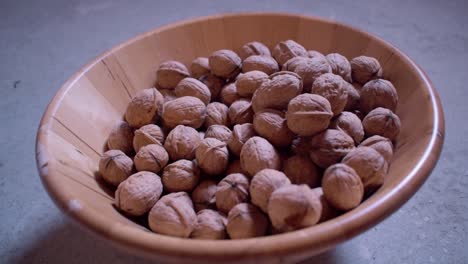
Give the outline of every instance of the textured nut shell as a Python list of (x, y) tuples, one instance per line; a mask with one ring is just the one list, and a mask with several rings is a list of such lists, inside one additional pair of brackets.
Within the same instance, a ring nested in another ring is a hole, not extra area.
[(269, 223), (267, 218), (259, 209), (252, 205), (247, 203), (242, 203), (235, 206), (228, 214), (227, 231), (231, 239), (241, 239), (246, 238), (257, 237), (265, 235), (267, 231)]
[(293, 40), (288, 40), (280, 42), (274, 47), (274, 48), (272, 52), (273, 57), (274, 57), (280, 66), (281, 66), (285, 63), (290, 59), (297, 56), (307, 57), (308, 55), (307, 51), (304, 47)]
[(152, 172), (157, 173), (163, 169), (167, 164), (169, 159), (169, 155), (163, 146), (159, 144), (151, 144), (145, 146), (141, 148), (135, 156), (134, 161), (137, 171), (148, 171)]
[(197, 217), (191, 200), (187, 193), (183, 192), (178, 192), (176, 193), (171, 193), (164, 196), (160, 199), (150, 211), (148, 219), (150, 229), (155, 232), (165, 235), (188, 238), (196, 226), (197, 221)]
[(266, 73), (259, 71), (250, 71), (246, 73), (239, 76), (236, 81), (237, 92), (240, 96), (245, 97), (251, 97), (255, 91), (259, 88), (264, 81), (268, 79), (268, 75)]
[(225, 174), (227, 175), (235, 173), (239, 173), (246, 174), (246, 173), (242, 168), (240, 162), (240, 160), (234, 160), (230, 162), (227, 169), (226, 170)]
[(358, 116), (353, 113), (344, 111), (334, 119), (332, 121), (330, 128), (336, 129), (340, 130), (345, 133), (352, 137), (355, 143), (358, 144), (363, 140), (364, 136), (364, 130), (361, 121)]
[(307, 50), (308, 56), (308, 57), (313, 58), (315, 58), (326, 59), (325, 55), (320, 52), (319, 52), (315, 50), (309, 50), (308, 52)]
[(298, 137), (294, 139), (291, 145), (290, 152), (296, 155), (304, 155), (308, 156), (310, 151), (310, 137)]
[(154, 88), (140, 90), (132, 99), (128, 105), (126, 110), (125, 117), (130, 126), (137, 128), (155, 122), (158, 118), (161, 112), (164, 101), (164, 97), (162, 95), (158, 90)]
[(207, 105), (211, 100), (211, 93), (207, 86), (205, 84), (198, 80), (190, 77), (187, 77), (179, 82), (177, 86), (175, 88), (175, 94), (179, 97), (187, 96), (191, 96), (195, 97), (199, 99), (205, 104)]
[(390, 110), (380, 107), (373, 110), (366, 115), (362, 122), (366, 136), (379, 135), (388, 138), (393, 141), (396, 140), (400, 132), (401, 123), (399, 117)]
[(246, 141), (257, 135), (256, 134), (253, 125), (254, 124), (247, 123), (245, 124), (235, 125), (233, 128), (232, 132), (232, 136), (228, 143), (229, 150), (234, 154), (237, 156), (240, 156), (241, 150)]
[(159, 126), (152, 124), (148, 124), (150, 125), (146, 125), (135, 131), (133, 139), (133, 147), (136, 153), (137, 152), (138, 152), (141, 147), (151, 144), (161, 144), (161, 146), (164, 142), (164, 134), (162, 130)]
[(99, 173), (103, 180), (110, 184), (116, 186), (118, 185), (132, 174), (133, 163), (132, 159), (125, 155), (122, 151), (118, 150), (109, 150), (104, 153), (100, 159), (99, 164)]
[(271, 109), (266, 109), (256, 113), (254, 116), (253, 125), (255, 130), (257, 134), (265, 138), (276, 147), (286, 147), (290, 145), (295, 135), (289, 130), (284, 113), (280, 111)]
[(163, 189), (160, 177), (154, 173), (145, 171), (144, 171), (133, 174), (119, 185), (115, 193), (115, 203), (118, 208), (128, 214), (134, 216), (140, 216), (148, 212), (155, 204), (161, 196)]
[(193, 190), (197, 185), (199, 181), (200, 177), (200, 172), (198, 167), (196, 163), (192, 161), (183, 159), (174, 162), (166, 166), (164, 169), (162, 177), (162, 182), (165, 190), (169, 192), (177, 192), (184, 191), (189, 192)]
[(328, 202), (323, 193), (323, 188), (320, 187), (312, 189), (318, 196), (322, 207), (321, 216), (319, 222), (320, 223), (331, 219), (334, 218), (339, 215), (339, 211), (338, 211)]
[(268, 47), (262, 43), (255, 41), (247, 43), (246, 44), (242, 46), (239, 52), (239, 56), (240, 56), (242, 60), (244, 60), (249, 57), (254, 55), (258, 55), (271, 56), (271, 53)]
[(225, 143), (217, 139), (213, 138), (204, 138), (199, 145), (196, 150), (196, 159), (200, 168), (207, 174), (212, 175), (216, 175), (220, 174), (226, 170), (229, 160), (229, 153)]
[(226, 224), (227, 220), (225, 216), (221, 215), (219, 212), (212, 210), (208, 209), (204, 209), (197, 213), (197, 223), (191, 235), (191, 238), (202, 239), (210, 239), (212, 240), (225, 239), (227, 235), (226, 230)]
[(207, 128), (213, 125), (218, 125), (229, 126), (230, 124), (228, 113), (228, 109), (229, 109), (226, 105), (218, 102), (215, 102), (208, 104), (206, 110), (205, 127)]
[(317, 194), (310, 189), (307, 185), (294, 185), (286, 185), (274, 191), (271, 196), (268, 205), (268, 214), (273, 227), (282, 232), (295, 230), (314, 225), (319, 221), (322, 208)]
[(164, 103), (175, 99), (177, 96), (175, 94), (174, 89), (158, 89), (158, 91), (162, 94), (164, 99)]
[(241, 58), (233, 51), (224, 49), (216, 51), (209, 56), (209, 66), (213, 74), (227, 79), (232, 78), (236, 76), (240, 73), (241, 69)]
[(186, 66), (180, 62), (174, 61), (167, 61), (162, 63), (156, 73), (157, 77), (157, 84), (159, 88), (166, 89), (174, 89), (179, 82), (190, 75), (188, 70)]
[(184, 125), (189, 126), (195, 128), (200, 128), (203, 124), (205, 120), (206, 114), (206, 107), (204, 103), (199, 99), (195, 97), (189, 96), (183, 96), (168, 102), (164, 103), (163, 113), (162, 117), (165, 125), (169, 127), (174, 127), (178, 125)]
[(265, 73), (268, 75), (270, 75), (274, 73), (279, 71), (279, 67), (278, 64), (275, 59), (270, 56), (259, 55), (255, 55), (249, 57), (243, 61), (242, 68), (242, 72), (246, 73), (252, 71), (260, 71)]
[(232, 132), (227, 126), (219, 125), (213, 125), (209, 127), (208, 128), (205, 133), (205, 138), (214, 138), (219, 140), (227, 144), (231, 138), (232, 136)]
[(296, 57), (287, 62), (287, 69), (296, 73), (302, 78), (303, 82), (304, 89), (306, 92), (310, 91), (312, 85), (317, 78), (322, 75), (326, 73), (331, 73), (331, 67), (326, 59), (318, 58)]
[(246, 99), (239, 99), (231, 104), (228, 112), (230, 123), (234, 125), (235, 124), (253, 123), (253, 117), (254, 113), (250, 101)]
[(346, 155), (343, 159), (342, 163), (348, 165), (354, 169), (361, 179), (364, 186), (365, 191), (367, 192), (374, 189), (379, 187), (383, 184), (385, 175), (387, 170), (388, 166), (385, 160), (382, 155), (375, 150), (369, 147), (358, 147)]
[(255, 174), (252, 179), (250, 185), (249, 189), (252, 203), (260, 208), (263, 212), (267, 213), (268, 207), (268, 202), (273, 191), (285, 185), (291, 184), (291, 183), (287, 176), (282, 172), (276, 170), (270, 169), (264, 169)]
[(196, 130), (190, 127), (179, 125), (172, 130), (168, 135), (165, 142), (164, 146), (168, 153), (171, 160), (176, 161), (174, 160), (184, 159), (191, 160), (195, 158), (195, 150), (200, 143), (202, 139)]
[(319, 187), (321, 179), (321, 174), (318, 169), (316, 165), (312, 162), (308, 156), (304, 155), (294, 155), (285, 160), (283, 166), (283, 171), (293, 184), (307, 184), (310, 188)]
[(288, 128), (295, 133), (301, 136), (310, 136), (319, 133), (327, 128), (333, 115), (330, 104), (327, 99), (319, 95), (311, 94), (301, 94), (290, 101), (287, 109), (286, 116)]
[(347, 92), (347, 101), (346, 105), (344, 109), (346, 111), (350, 111), (358, 109), (360, 104), (360, 95), (359, 91), (355, 88), (355, 86), (347, 82), (345, 82), (343, 87), (344, 87)]
[(333, 164), (337, 163), (347, 154), (355, 148), (353, 139), (345, 133), (339, 130), (333, 129), (328, 129), (323, 132), (317, 135), (312, 138), (310, 144), (311, 148), (310, 157), (314, 163), (318, 166), (322, 168), (326, 168)]
[(353, 58), (350, 62), (352, 73), (352, 77), (353, 81), (363, 84), (367, 83), (370, 80), (374, 79), (381, 78), (383, 74), (381, 66), (377, 59), (372, 57), (364, 56), (360, 56)]
[(320, 95), (327, 99), (330, 103), (332, 111), (335, 116), (341, 113), (344, 109), (347, 103), (347, 97), (348, 97), (346, 88), (344, 88), (345, 82), (341, 77), (341, 76), (330, 73), (326, 73), (318, 77), (314, 82), (311, 89), (311, 93)]
[(375, 150), (381, 154), (387, 162), (389, 164), (392, 159), (393, 155), (393, 145), (391, 141), (387, 138), (380, 136), (376, 135), (368, 138), (362, 142), (359, 146), (360, 147), (364, 147), (364, 146), (373, 148)]
[(201, 182), (200, 182), (198, 186), (193, 190), (192, 195), (191, 197), (195, 207), (195, 209), (197, 212), (204, 209), (216, 209), (216, 197), (215, 197), (217, 189), (217, 184), (215, 181), (209, 180), (205, 180)]
[(208, 74), (199, 78), (199, 80), (207, 86), (210, 91), (212, 101), (217, 100), (223, 87), (225, 86), (225, 80), (212, 74)]
[(237, 88), (235, 83), (230, 83), (223, 87), (220, 93), (220, 101), (226, 105), (229, 106), (234, 102), (241, 98), (239, 94), (237, 92)]
[(333, 74), (340, 75), (344, 80), (348, 82), (352, 82), (351, 73), (351, 67), (350, 63), (347, 58), (337, 53), (332, 53), (325, 56), (331, 68)]
[(376, 79), (368, 82), (363, 86), (360, 92), (360, 110), (367, 113), (376, 108), (381, 107), (389, 109), (394, 112), (396, 109), (398, 102), (398, 96), (397, 92), (392, 83), (386, 80), (380, 79)]
[(192, 61), (190, 68), (190, 70), (192, 77), (197, 78), (197, 79), (210, 73), (210, 70), (208, 58), (204, 57), (198, 57)]
[(325, 197), (333, 207), (343, 211), (348, 211), (358, 206), (362, 201), (364, 193), (364, 188), (361, 180), (354, 169), (344, 164), (335, 164), (326, 169), (322, 181), (322, 186)]
[(267, 168), (272, 169), (281, 170), (281, 159), (276, 149), (265, 139), (261, 137), (255, 136), (245, 142), (240, 154), (240, 158), (242, 169), (244, 170), (251, 176), (262, 170)]
[(215, 196), (217, 209), (222, 212), (227, 213), (237, 204), (247, 202), (249, 198), (249, 179), (244, 174), (236, 173), (234, 174), (230, 174), (220, 181), (217, 186), (217, 190)]
[(133, 130), (127, 122), (119, 120), (112, 129), (110, 133), (107, 141), (107, 145), (110, 150), (113, 149), (120, 150), (125, 153), (128, 154), (134, 153), (133, 152), (132, 142), (134, 134)]

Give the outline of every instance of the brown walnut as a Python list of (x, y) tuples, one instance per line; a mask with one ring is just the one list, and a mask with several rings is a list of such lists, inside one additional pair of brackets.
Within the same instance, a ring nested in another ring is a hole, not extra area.
[(353, 139), (345, 133), (339, 130), (333, 129), (328, 129), (317, 135), (312, 138), (310, 144), (311, 148), (310, 157), (313, 162), (318, 166), (322, 168), (326, 168), (334, 164), (339, 162), (343, 157), (355, 148)]
[(228, 110), (229, 108), (224, 104), (218, 102), (215, 102), (208, 104), (206, 109), (205, 128), (208, 128), (213, 125), (217, 125), (230, 126), (230, 123), (228, 114)]
[(325, 130), (329, 125), (333, 115), (330, 104), (327, 99), (319, 95), (313, 94), (301, 94), (290, 101), (287, 108), (286, 117), (288, 128), (295, 133), (301, 136), (311, 136)]
[(272, 169), (281, 170), (281, 159), (276, 149), (265, 139), (261, 137), (255, 136), (245, 142), (242, 148), (240, 155), (240, 159), (242, 168), (251, 176), (262, 170), (267, 168)]
[(195, 97), (199, 99), (206, 105), (211, 101), (211, 93), (207, 86), (203, 83), (195, 78), (187, 77), (180, 81), (176, 87), (175, 88), (175, 93), (177, 97), (190, 96), (191, 96)]
[(206, 174), (211, 175), (218, 175), (225, 171), (227, 167), (229, 160), (229, 153), (225, 143), (217, 139), (213, 138), (206, 138), (202, 140), (196, 150), (196, 158), (198, 165)]
[(294, 155), (285, 160), (283, 166), (283, 171), (293, 184), (306, 184), (312, 188), (318, 187), (320, 184), (321, 176), (322, 176), (317, 167), (308, 156), (304, 155)]
[(210, 239), (215, 240), (224, 239), (227, 237), (226, 228), (227, 220), (225, 216), (216, 211), (208, 209), (204, 209), (197, 213), (197, 223), (192, 233), (191, 234), (191, 238), (202, 239)]
[(200, 173), (199, 169), (194, 161), (186, 160), (182, 159), (167, 165), (164, 169), (162, 177), (162, 182), (165, 190), (169, 192), (177, 192), (184, 191), (189, 192), (193, 190), (196, 186), (200, 178)]
[(366, 136), (379, 135), (388, 138), (393, 141), (396, 140), (400, 132), (401, 122), (398, 116), (391, 111), (391, 110), (379, 107), (369, 112), (365, 117), (362, 122)]
[(393, 145), (391, 141), (387, 138), (377, 135), (368, 138), (362, 142), (359, 146), (359, 147), (364, 146), (373, 148), (375, 150), (381, 154), (387, 162), (389, 165), (391, 161), (393, 156)]
[(251, 123), (253, 122), (253, 117), (254, 113), (252, 109), (252, 106), (250, 101), (246, 99), (239, 99), (234, 102), (230, 105), (228, 113), (230, 122), (234, 125), (238, 124)]
[(285, 185), (292, 184), (288, 178), (284, 173), (277, 170), (269, 169), (264, 169), (255, 174), (252, 179), (250, 185), (249, 189), (252, 203), (257, 206), (266, 213), (268, 212), (268, 202), (273, 191)]
[(215, 196), (217, 209), (222, 212), (227, 213), (237, 204), (247, 202), (249, 199), (249, 179), (245, 175), (238, 173), (228, 175), (217, 184), (217, 190)]
[(210, 72), (210, 70), (208, 58), (204, 57), (199, 57), (195, 59), (194, 59), (191, 64), (190, 69), (192, 77), (197, 78), (197, 79), (209, 74)]
[(290, 59), (297, 56), (308, 57), (308, 55), (307, 51), (303, 46), (292, 40), (285, 40), (287, 41), (282, 41), (277, 44), (274, 48), (272, 52), (273, 57), (274, 57), (280, 66), (281, 66), (285, 63)]
[(138, 171), (148, 171), (152, 172), (157, 173), (163, 169), (167, 164), (169, 159), (169, 155), (165, 149), (162, 145), (158, 143), (159, 144), (152, 144), (141, 147), (137, 153), (134, 158), (135, 166)]
[(243, 61), (244, 60), (249, 57), (254, 55), (258, 55), (271, 56), (271, 54), (269, 48), (265, 45), (264, 44), (257, 41), (247, 43), (241, 47), (239, 54), (239, 55)]
[(109, 150), (104, 153), (100, 159), (99, 164), (99, 173), (103, 180), (112, 185), (117, 186), (123, 181), (129, 177), (132, 173), (133, 163), (132, 159), (125, 155), (126, 154), (119, 150)]
[(341, 77), (341, 76), (330, 73), (326, 73), (318, 77), (314, 82), (311, 89), (311, 93), (320, 95), (327, 99), (330, 103), (333, 114), (336, 116), (341, 113), (344, 109), (347, 103), (347, 97), (348, 97), (346, 88), (344, 88), (345, 82)]
[(127, 122), (119, 120), (112, 129), (110, 133), (107, 141), (107, 145), (110, 150), (113, 149), (120, 150), (128, 155), (133, 153), (132, 141), (134, 136), (133, 130)]
[(168, 153), (171, 160), (173, 161), (183, 159), (191, 160), (195, 158), (195, 151), (202, 139), (196, 130), (191, 127), (180, 125), (172, 130), (168, 135), (165, 141), (164, 146)]
[(262, 236), (266, 234), (269, 223), (267, 217), (256, 207), (250, 204), (246, 203), (241, 203), (234, 206), (228, 215), (227, 231), (231, 239), (241, 239)]
[(157, 77), (157, 84), (159, 88), (166, 89), (174, 89), (179, 82), (190, 75), (187, 67), (183, 64), (177, 61), (168, 61), (161, 63), (156, 73)]
[(380, 79), (376, 79), (368, 82), (363, 86), (360, 92), (360, 110), (367, 113), (376, 108), (381, 107), (389, 109), (394, 112), (396, 109), (398, 102), (398, 96), (397, 92), (392, 83), (386, 80)]
[(374, 79), (381, 78), (383, 74), (381, 66), (378, 60), (372, 57), (364, 56), (359, 56), (354, 58), (350, 61), (352, 73), (352, 77), (353, 81), (363, 84), (367, 83), (370, 80)]
[(325, 197), (330, 204), (337, 209), (344, 211), (348, 211), (358, 206), (362, 201), (364, 193), (364, 189), (362, 181), (354, 169), (344, 164), (334, 164), (326, 169), (322, 181), (322, 186)]
[(252, 97), (252, 96), (256, 90), (260, 87), (263, 82), (268, 79), (268, 75), (266, 73), (259, 71), (250, 71), (246, 73), (239, 76), (236, 81), (237, 92), (240, 96), (245, 97)]
[(236, 77), (240, 73), (241, 69), (241, 65), (242, 60), (235, 52), (231, 50), (223, 49), (224, 50), (219, 50), (212, 53), (209, 57), (209, 65), (212, 73), (217, 76), (222, 77), (226, 79), (230, 79)]
[(204, 209), (216, 209), (216, 197), (215, 197), (217, 189), (217, 184), (215, 181), (211, 180), (204, 180), (199, 183), (199, 184), (193, 191), (191, 196), (195, 207), (195, 209), (197, 212)]
[(289, 146), (294, 138), (295, 135), (289, 130), (285, 116), (285, 114), (281, 111), (270, 109), (265, 109), (258, 112), (254, 115), (253, 125), (255, 130), (257, 134), (263, 137), (275, 146), (281, 148)]
[(336, 129), (340, 130), (345, 133), (352, 137), (355, 143), (358, 144), (363, 140), (364, 136), (364, 130), (361, 121), (358, 116), (351, 112), (343, 111), (342, 113), (333, 119), (331, 125), (330, 123), (330, 128)]
[(195, 97), (189, 96), (183, 96), (168, 102), (164, 103), (162, 119), (163, 119), (165, 125), (171, 128), (175, 127), (178, 125), (184, 125), (189, 126), (195, 128), (200, 128), (203, 124), (205, 120), (206, 114), (206, 107), (204, 103), (199, 99)]
[(142, 126), (153, 123), (158, 120), (160, 113), (161, 115), (164, 98), (158, 90), (154, 88), (140, 90), (132, 99), (128, 105), (125, 114), (125, 118), (129, 125), (135, 128), (139, 128)]
[(327, 55), (326, 54), (326, 58), (329, 63), (331, 67), (332, 73), (339, 75), (346, 81), (348, 82), (352, 82), (351, 73), (351, 65), (347, 58), (340, 54), (336, 53), (331, 53)]
[(228, 143), (229, 150), (235, 155), (240, 157), (241, 150), (246, 141), (256, 135), (253, 125), (254, 124), (246, 123), (245, 124), (235, 125), (233, 128), (232, 132), (232, 136)]
[(164, 134), (162, 130), (159, 126), (152, 124), (147, 125), (143, 126), (135, 131), (133, 139), (133, 147), (136, 153), (137, 152), (138, 152), (141, 147), (151, 144), (161, 144), (161, 146), (164, 142)]
[(267, 75), (271, 75), (272, 74), (279, 71), (279, 67), (278, 64), (275, 59), (270, 56), (260, 55), (254, 55), (247, 58), (243, 61), (242, 70), (242, 72), (246, 73), (252, 71), (260, 71), (266, 73)]

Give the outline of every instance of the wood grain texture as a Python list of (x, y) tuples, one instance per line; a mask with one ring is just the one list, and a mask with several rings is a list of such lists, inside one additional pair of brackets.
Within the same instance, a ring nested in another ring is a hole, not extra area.
[[(60, 208), (83, 226), (104, 237), (119, 247), (156, 259), (181, 263), (199, 263), (220, 262), (253, 263), (257, 262), (278, 263), (300, 260), (324, 251), (365, 231), (378, 223), (396, 210), (414, 194), (427, 178), (435, 165), (442, 149), (445, 128), (442, 108), (438, 95), (425, 73), (402, 52), (379, 38), (337, 22), (317, 18), (285, 14), (239, 14), (219, 15), (176, 23), (145, 33), (111, 49), (77, 72), (64, 84), (48, 107), (43, 117), (37, 138), (36, 152), (38, 168), (43, 182), (50, 195)], [(112, 195), (93, 178), (99, 156), (103, 152), (108, 133), (115, 121), (122, 118), (126, 104), (137, 91), (154, 85), (156, 68), (163, 60), (176, 59), (187, 64), (197, 56), (208, 56), (212, 51), (223, 48), (239, 49), (244, 43), (255, 40), (262, 41), (271, 48), (280, 40), (294, 39), (309, 49), (314, 49), (324, 53), (339, 52), (351, 58), (362, 54), (377, 57), (382, 63), (385, 77), (394, 83), (400, 98), (400, 103), (397, 110), (402, 122), (402, 129), (396, 148), (395, 157), (383, 187), (356, 209), (319, 225), (286, 234), (241, 240), (211, 241), (190, 240), (164, 236), (152, 233), (129, 220), (114, 209)]]

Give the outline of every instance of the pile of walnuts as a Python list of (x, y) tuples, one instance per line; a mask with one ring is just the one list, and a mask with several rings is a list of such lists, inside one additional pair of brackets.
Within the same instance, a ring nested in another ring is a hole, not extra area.
[(247, 43), (236, 53), (230, 50), (217, 50), (207, 58), (201, 57), (194, 59), (189, 69), (178, 61), (167, 61), (158, 66), (156, 88), (143, 89), (133, 97), (125, 113), (125, 121), (119, 121), (111, 131), (107, 144), (109, 150), (102, 155), (99, 165), (100, 176), (108, 183), (117, 187), (115, 194), (115, 206), (128, 217), (147, 217), (150, 229), (156, 233), (179, 237), (205, 239), (239, 239), (291, 231), (317, 224), (354, 208), (383, 184), (393, 153), (393, 145), (400, 131), (400, 118), (394, 113), (398, 103), (398, 95), (392, 83), (384, 79), (382, 69), (377, 59), (365, 56), (355, 57), (351, 61), (337, 53), (324, 55), (316, 51), (308, 51), (292, 39), (277, 44), (272, 50), (260, 42)]

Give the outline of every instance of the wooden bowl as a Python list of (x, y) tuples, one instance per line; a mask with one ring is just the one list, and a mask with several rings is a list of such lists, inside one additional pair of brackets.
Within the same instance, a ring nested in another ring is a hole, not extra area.
[[(322, 252), (365, 231), (378, 223), (395, 211), (413, 195), (427, 178), (435, 165), (441, 151), (444, 135), (444, 123), (442, 107), (437, 93), (426, 75), (410, 58), (393, 46), (377, 37), (343, 24), (318, 18), (286, 14), (259, 13), (219, 15), (195, 19), (168, 25), (138, 36), (107, 51), (73, 75), (61, 88), (48, 107), (41, 122), (37, 138), (37, 164), (42, 181), (53, 200), (64, 212), (83, 226), (119, 246), (138, 254), (167, 261), (192, 262), (270, 262), (297, 261)], [(161, 62), (170, 59), (178, 60), (188, 65), (196, 56), (206, 56), (218, 49), (230, 49), (237, 50), (246, 42), (257, 40), (273, 47), (277, 42), (292, 38), (309, 49), (314, 49), (323, 53), (338, 52), (349, 58), (364, 54), (378, 58), (384, 68), (384, 77), (394, 83), (400, 99), (397, 112), (401, 119), (402, 128), (396, 147), (395, 156), (385, 183), (382, 188), (357, 208), (332, 220), (298, 231), (272, 236), (240, 240), (210, 241), (183, 239), (155, 234), (121, 215), (113, 206), (113, 194), (95, 180), (99, 157), (103, 151), (108, 134), (113, 124), (122, 117), (130, 98), (139, 90), (153, 86), (155, 82), (155, 71)]]

